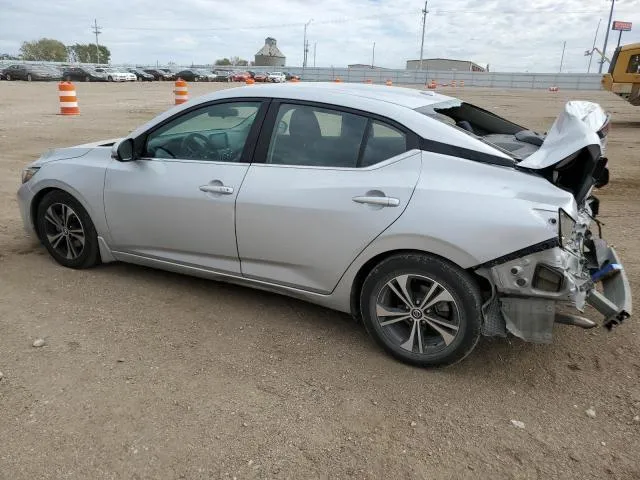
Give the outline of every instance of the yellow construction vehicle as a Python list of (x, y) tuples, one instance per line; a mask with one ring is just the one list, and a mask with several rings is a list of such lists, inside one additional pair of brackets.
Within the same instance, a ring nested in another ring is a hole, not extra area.
[(635, 106), (640, 106), (640, 43), (636, 43), (623, 46), (617, 48), (610, 63), (609, 73), (604, 75), (602, 82), (603, 88), (620, 96)]

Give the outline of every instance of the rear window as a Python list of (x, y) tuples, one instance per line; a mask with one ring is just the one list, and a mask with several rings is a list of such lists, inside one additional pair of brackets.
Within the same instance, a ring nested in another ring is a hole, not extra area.
[(640, 73), (640, 54), (636, 54), (631, 56), (628, 67), (627, 72), (628, 73), (636, 74)]

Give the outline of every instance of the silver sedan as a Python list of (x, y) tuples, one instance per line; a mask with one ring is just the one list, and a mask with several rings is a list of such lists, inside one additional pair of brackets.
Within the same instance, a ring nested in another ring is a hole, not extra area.
[[(124, 138), (49, 151), (25, 169), (18, 198), (26, 230), (37, 236), (57, 262), (69, 268), (85, 268), (114, 261), (122, 261), (266, 289), (353, 314), (384, 349), (402, 361), (421, 366), (449, 365), (470, 354), (481, 335), (515, 335), (532, 342), (550, 342), (554, 322), (589, 328), (596, 324), (578, 313), (589, 303), (603, 315), (603, 324), (611, 328), (632, 314), (628, 280), (615, 251), (589, 229), (600, 205), (593, 192), (608, 182), (604, 152), (609, 118), (598, 105), (571, 101), (546, 135), (540, 135), (475, 106), (433, 92), (372, 85), (296, 84), (240, 87), (209, 94), (167, 111)], [(556, 309), (565, 303), (579, 310), (576, 314)]]

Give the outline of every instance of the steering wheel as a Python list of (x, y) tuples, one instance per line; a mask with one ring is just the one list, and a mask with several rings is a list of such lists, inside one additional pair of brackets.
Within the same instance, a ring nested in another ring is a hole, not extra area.
[(205, 135), (194, 132), (195, 133), (190, 133), (182, 139), (181, 148), (181, 156), (187, 159), (202, 159), (206, 158), (208, 153), (209, 153), (210, 147), (209, 141)]

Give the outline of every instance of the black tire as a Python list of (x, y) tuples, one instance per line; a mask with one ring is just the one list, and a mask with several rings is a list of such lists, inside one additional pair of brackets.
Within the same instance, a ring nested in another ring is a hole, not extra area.
[(27, 81), (30, 82), (32, 81), (32, 75), (30, 74), (28, 74), (26, 78)]
[(107, 80), (110, 82), (113, 82), (113, 79), (110, 75)]
[[(478, 342), (481, 332), (481, 311), (482, 301), (479, 287), (472, 277), (462, 269), (440, 258), (425, 254), (398, 254), (385, 259), (372, 270), (364, 281), (360, 296), (360, 306), (366, 330), (383, 349), (396, 358), (406, 363), (422, 367), (434, 367), (450, 365), (460, 361), (470, 354)], [(411, 307), (406, 307), (399, 296), (392, 292), (389, 285), (398, 286), (397, 277), (410, 279), (405, 284), (410, 283), (409, 293), (418, 287), (414, 299), (427, 297), (433, 292), (432, 298), (450, 298), (422, 311), (411, 301)], [(389, 307), (387, 311), (379, 310), (376, 306), (395, 301), (400, 306), (396, 309)], [(433, 318), (447, 322), (435, 323), (446, 335), (431, 327)], [(448, 320), (437, 312), (440, 308), (449, 316)], [(426, 292), (434, 283), (438, 286)], [(389, 320), (382, 321), (378, 315)], [(411, 347), (411, 351), (406, 348), (408, 343)]]
[[(56, 262), (68, 268), (81, 269), (93, 267), (100, 262), (97, 234), (93, 222), (84, 208), (72, 195), (60, 190), (55, 190), (45, 195), (38, 206), (36, 220), (39, 236), (42, 242)], [(71, 209), (72, 213), (68, 217), (63, 229), (67, 231), (63, 235), (62, 240), (55, 246), (55, 240), (52, 244), (51, 239), (56, 237), (57, 233), (63, 231), (47, 218), (51, 218), (58, 221), (62, 221), (62, 215), (57, 214), (61, 205)], [(83, 230), (84, 244), (80, 246), (78, 234), (74, 236), (71, 232), (78, 232), (78, 228)], [(59, 251), (64, 248), (65, 243), (67, 252), (73, 251), (75, 258), (70, 258)], [(48, 212), (53, 212), (55, 216), (49, 217)], [(73, 242), (70, 250), (68, 241)]]
[(6, 74), (6, 79), (7, 81), (11, 81), (12, 79), (10, 74)]
[(89, 82), (91, 81), (91, 77), (90, 76), (86, 76), (84, 80), (86, 81), (84, 82)]

